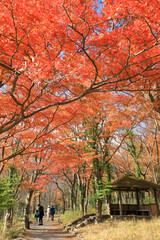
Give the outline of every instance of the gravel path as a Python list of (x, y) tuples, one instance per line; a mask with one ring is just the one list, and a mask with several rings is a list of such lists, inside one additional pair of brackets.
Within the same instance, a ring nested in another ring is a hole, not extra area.
[(38, 226), (31, 224), (30, 228), (32, 229), (26, 231), (25, 236), (25, 240), (60, 240), (77, 240), (79, 239), (75, 237), (70, 234), (66, 231), (63, 230), (61, 226), (57, 223), (53, 221), (54, 222), (48, 221), (44, 221), (44, 225), (36, 225)]

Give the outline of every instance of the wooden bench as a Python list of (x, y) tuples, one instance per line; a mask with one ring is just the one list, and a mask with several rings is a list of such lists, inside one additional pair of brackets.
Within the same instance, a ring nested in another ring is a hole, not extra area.
[(150, 210), (142, 209), (138, 210), (137, 211), (137, 215), (142, 216), (150, 216)]

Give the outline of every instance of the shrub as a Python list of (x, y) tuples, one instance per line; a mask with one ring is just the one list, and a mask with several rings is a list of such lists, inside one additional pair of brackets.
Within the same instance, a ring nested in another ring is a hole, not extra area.
[(5, 237), (9, 240), (12, 239), (16, 238), (20, 235), (21, 229), (19, 228), (14, 228), (16, 227), (12, 228), (6, 231)]

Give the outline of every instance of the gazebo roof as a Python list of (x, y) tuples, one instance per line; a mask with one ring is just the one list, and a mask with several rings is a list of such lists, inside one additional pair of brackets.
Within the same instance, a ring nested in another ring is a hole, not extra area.
[(150, 190), (154, 189), (156, 190), (160, 190), (160, 185), (135, 177), (133, 176), (127, 175), (117, 180), (112, 183), (111, 182), (111, 187), (113, 190), (130, 191), (142, 190)]

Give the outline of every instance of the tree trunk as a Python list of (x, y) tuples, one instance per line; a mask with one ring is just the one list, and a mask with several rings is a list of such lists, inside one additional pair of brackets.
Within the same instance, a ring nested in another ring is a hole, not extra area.
[(89, 194), (90, 182), (92, 178), (92, 174), (91, 174), (87, 182), (86, 191), (86, 195), (84, 207), (84, 214), (86, 215), (88, 211), (87, 212), (88, 208), (88, 198)]
[(84, 198), (81, 198), (81, 209), (83, 216), (84, 214)]
[(76, 210), (77, 206), (77, 197), (78, 193), (77, 188), (79, 187), (74, 187), (74, 210)]
[(88, 211), (88, 198), (86, 198), (84, 206), (84, 215), (86, 215)]
[(62, 211), (63, 215), (65, 213), (65, 209), (66, 205), (65, 197), (62, 193), (63, 204)]
[(32, 190), (30, 190), (27, 195), (26, 201), (25, 216), (25, 227), (26, 229), (30, 229), (29, 217), (30, 211), (30, 205), (32, 196), (34, 191)]
[(102, 201), (103, 203), (102, 199), (97, 199), (97, 203), (96, 212), (96, 221), (99, 222), (102, 218)]
[(73, 212), (74, 208), (74, 195), (73, 188), (72, 186), (71, 193), (71, 209)]
[(5, 219), (4, 223), (3, 232), (7, 232), (5, 231), (9, 229), (12, 227), (13, 219), (13, 207), (12, 207), (8, 209), (7, 208), (6, 216), (5, 214)]

